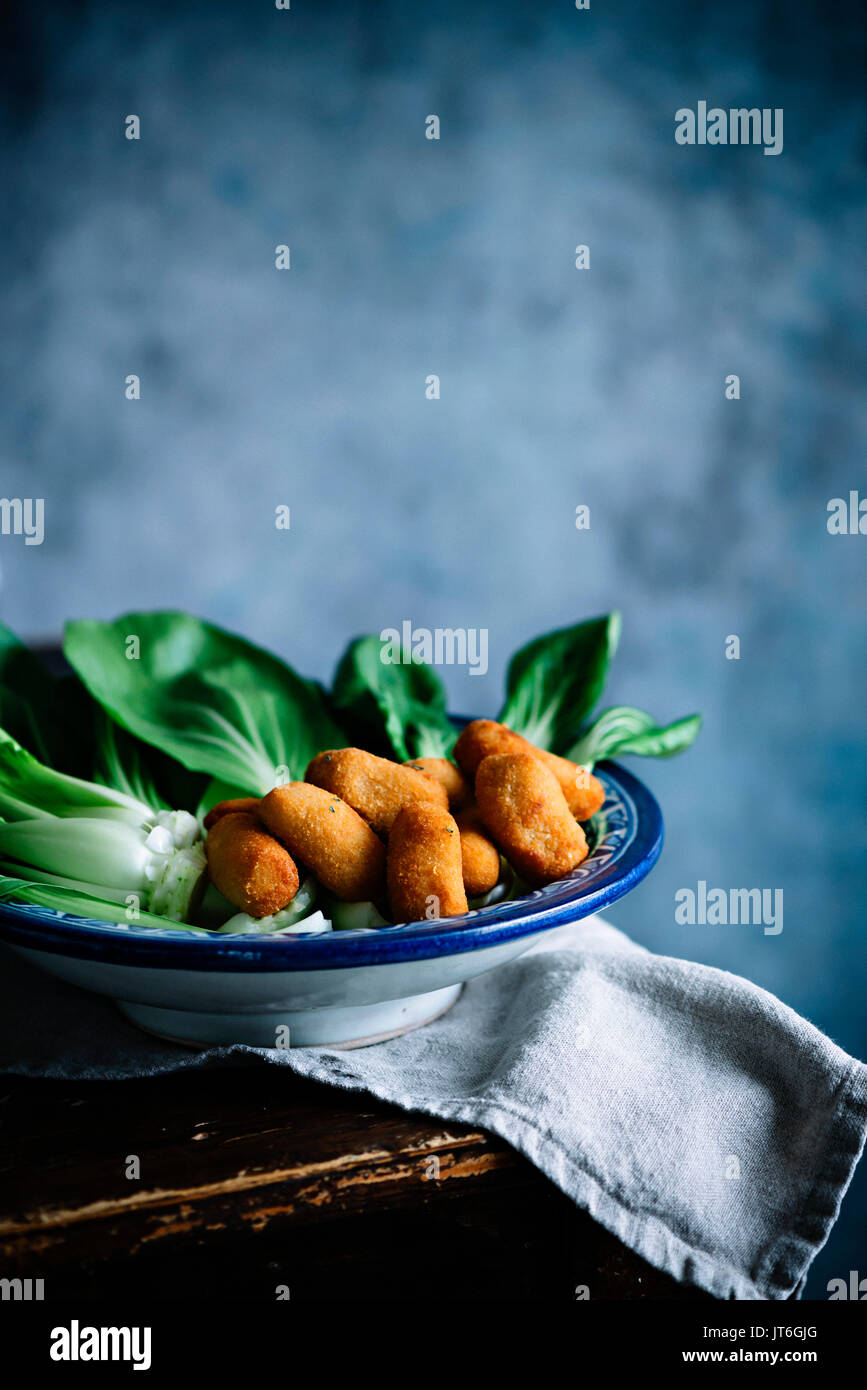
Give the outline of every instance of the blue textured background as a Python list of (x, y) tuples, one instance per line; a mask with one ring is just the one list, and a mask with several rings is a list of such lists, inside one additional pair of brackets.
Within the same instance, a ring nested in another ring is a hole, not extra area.
[[(858, 1055), (865, 1056), (865, 538), (827, 536), (826, 501), (867, 483), (864, 467), (865, 280), (864, 113), (856, 98), (865, 49), (851, 8), (814, 3), (597, 3), (581, 14), (568, 3), (294, 4), (287, 14), (265, 4), (43, 4), (20, 12), (5, 54), (3, 183), (13, 212), (0, 229), (3, 336), (2, 492), (47, 499), (44, 545), (0, 537), (2, 619), (31, 639), (56, 636), (66, 616), (108, 616), (133, 606), (182, 606), (240, 630), (325, 679), (349, 636), (410, 620), (419, 625), (488, 627), (492, 668), (485, 679), (443, 671), (455, 709), (494, 714), (508, 653), (537, 632), (619, 605), (626, 624), (608, 701), (643, 704), (664, 720), (699, 708), (707, 725), (694, 751), (668, 764), (632, 763), (660, 796), (668, 824), (667, 851), (651, 879), (612, 915), (648, 947), (721, 965), (767, 986)], [(673, 112), (705, 97), (709, 104), (784, 107), (785, 151), (676, 146)], [(784, 888), (785, 931), (675, 925), (674, 892), (704, 879), (714, 886)], [(807, 1290), (822, 1298), (828, 1278), (867, 1268), (867, 1180), (861, 1176)], [(291, 244), (292, 271), (274, 270), (274, 246)], [(573, 269), (576, 243), (591, 245), (591, 271)], [(726, 373), (741, 375), (741, 401), (723, 399)], [(124, 400), (126, 374), (142, 376), (142, 400)], [(591, 505), (591, 531), (574, 530), (576, 504)], [(292, 507), (291, 531), (274, 529), (275, 505)], [(140, 143), (123, 138), (128, 112), (142, 119)], [(741, 661), (724, 660), (727, 634), (741, 636)], [(441, 375), (442, 400), (425, 400), (427, 374)], [(423, 138), (429, 112), (442, 118), (440, 142)]]

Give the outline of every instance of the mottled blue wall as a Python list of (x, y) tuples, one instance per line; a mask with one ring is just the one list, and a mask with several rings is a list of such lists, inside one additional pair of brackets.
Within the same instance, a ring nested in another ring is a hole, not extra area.
[[(619, 605), (626, 625), (610, 698), (645, 705), (664, 720), (700, 708), (707, 722), (698, 747), (680, 761), (638, 767), (663, 801), (669, 842), (653, 877), (611, 915), (650, 948), (720, 964), (773, 990), (855, 1053), (865, 1056), (865, 538), (827, 535), (827, 499), (867, 485), (864, 463), (865, 285), (864, 111), (856, 101), (864, 54), (852, 10), (815, 3), (659, 4), (594, 0), (587, 14), (560, 3), (318, 4), (296, 0), (287, 14), (262, 3), (18, 6), (18, 36), (6, 50), (3, 183), (12, 212), (0, 229), (3, 338), (2, 492), (46, 499), (45, 544), (0, 537), (0, 616), (27, 637), (50, 638), (68, 615), (111, 615), (131, 606), (182, 606), (239, 629), (324, 679), (349, 636), (401, 622), (490, 629), (490, 675), (444, 671), (455, 709), (493, 714), (508, 653), (532, 634)], [(697, 103), (784, 108), (784, 152), (675, 145), (674, 110)], [(785, 931), (675, 925), (674, 891), (697, 883), (784, 888)], [(819, 1297), (829, 1276), (867, 1267), (864, 1177), (809, 1287)], [(292, 271), (274, 270), (274, 246), (291, 244)], [(591, 245), (591, 271), (573, 268), (576, 243)], [(126, 374), (141, 375), (142, 400), (124, 400)], [(724, 400), (724, 376), (741, 375), (741, 400)], [(591, 531), (574, 530), (576, 504), (591, 506)], [(291, 531), (274, 529), (277, 504), (292, 506)], [(141, 141), (123, 138), (129, 112), (142, 117)], [(740, 635), (741, 661), (724, 660), (724, 638)], [(440, 142), (423, 138), (428, 113), (441, 116)], [(425, 400), (427, 374), (441, 376), (442, 399)]]

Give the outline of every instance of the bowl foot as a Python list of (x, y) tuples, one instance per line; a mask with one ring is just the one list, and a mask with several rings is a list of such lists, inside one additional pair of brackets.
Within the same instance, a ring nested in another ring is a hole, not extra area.
[(395, 1037), (431, 1022), (447, 1011), (458, 998), (462, 985), (456, 984), (423, 994), (372, 1004), (298, 1011), (291, 1010), (256, 1013), (210, 1013), (186, 1011), (118, 1000), (118, 1008), (132, 1022), (145, 1031), (167, 1040), (198, 1048), (236, 1044), (270, 1048), (320, 1046), (347, 1048), (367, 1046)]

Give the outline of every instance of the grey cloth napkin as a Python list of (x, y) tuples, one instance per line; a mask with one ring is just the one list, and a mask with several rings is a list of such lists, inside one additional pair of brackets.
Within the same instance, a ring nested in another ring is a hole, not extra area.
[(425, 1028), (368, 1048), (275, 1050), (237, 1046), (195, 1051), (141, 1034), (106, 1001), (52, 980), (4, 949), (0, 1005), (0, 1070), (36, 1077), (123, 1078), (243, 1061), (288, 1066), (301, 1075), (496, 1133), (520, 1151), (579, 1205), (651, 1264), (722, 1299), (783, 1299), (799, 1292), (811, 1261), (829, 1234), (864, 1143), (867, 1126), (867, 1069), (777, 999), (743, 979), (712, 968), (652, 954), (597, 917), (552, 933), (524, 957), (469, 983), (453, 1009)]

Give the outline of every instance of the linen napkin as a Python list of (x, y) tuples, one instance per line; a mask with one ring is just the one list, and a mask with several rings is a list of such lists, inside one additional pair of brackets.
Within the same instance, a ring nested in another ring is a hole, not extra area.
[(124, 1078), (213, 1065), (272, 1064), (331, 1085), (366, 1092), (404, 1108), (488, 1129), (509, 1142), (606, 1228), (651, 1264), (722, 1299), (783, 1299), (799, 1293), (810, 1262), (826, 1240), (863, 1147), (867, 1125), (867, 1068), (771, 995), (731, 973), (650, 953), (597, 917), (551, 933), (524, 957), (468, 983), (453, 1009), (426, 1027), (368, 1048), (276, 1050), (238, 1046), (195, 1051), (141, 1034), (105, 1000), (50, 979), (4, 949), (0, 988), (0, 1070), (33, 1077)]

